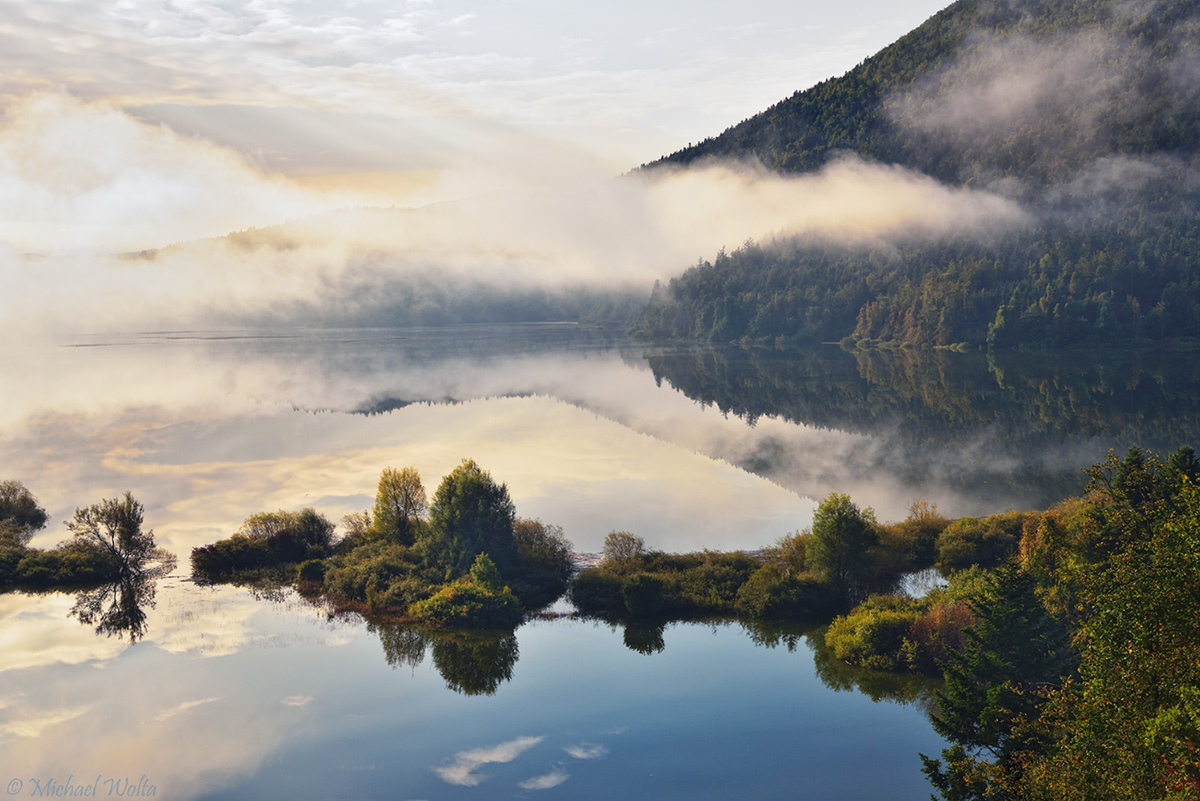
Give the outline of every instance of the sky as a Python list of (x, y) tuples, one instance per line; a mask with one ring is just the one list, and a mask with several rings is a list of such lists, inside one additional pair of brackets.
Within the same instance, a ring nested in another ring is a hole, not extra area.
[[(231, 174), (212, 179), (235, 182), (239, 159), (278, 183), (259, 200), (286, 217), (318, 207), (360, 201), (417, 203), (463, 196), (475, 190), (517, 180), (550, 186), (584, 176), (616, 174), (709, 136), (824, 78), (840, 74), (935, 13), (945, 0), (814, 2), (679, 0), (591, 3), (533, 0), (2, 0), (0, 12), (0, 215), (27, 214), (35, 225), (48, 218), (20, 202), (37, 193), (31, 183), (11, 180), (23, 160), (43, 170), (90, 153), (89, 131), (117, 128), (161, 151), (208, 148)], [(58, 147), (4, 148), (23, 134)], [(74, 164), (73, 171), (103, 171), (104, 166)], [(297, 184), (310, 193), (288, 193)]]

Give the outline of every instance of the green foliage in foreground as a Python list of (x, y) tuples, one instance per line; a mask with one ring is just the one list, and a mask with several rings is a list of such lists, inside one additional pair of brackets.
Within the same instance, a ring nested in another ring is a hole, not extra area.
[(580, 571), (571, 585), (571, 598), (582, 613), (614, 618), (633, 618), (732, 615), (759, 620), (824, 620), (870, 589), (891, 587), (900, 574), (932, 566), (935, 539), (950, 521), (937, 514), (936, 507), (923, 502), (913, 503), (908, 520), (879, 525), (870, 510), (861, 510), (846, 496), (833, 493), (818, 506), (812, 530), (786, 535), (756, 558), (742, 552), (670, 554), (647, 550), (641, 538), (627, 532), (614, 532), (606, 538), (603, 561), (597, 566)]
[(849, 664), (870, 669), (940, 675), (942, 665), (954, 651), (961, 650), (965, 643), (964, 629), (978, 621), (970, 605), (981, 595), (984, 572), (971, 569), (955, 575), (947, 587), (933, 591), (921, 598), (876, 595), (833, 621), (825, 633), (825, 643), (835, 657)]
[(1089, 496), (1042, 514), (1024, 527), (1017, 560), (990, 572), (985, 590), (968, 604), (979, 622), (963, 630), (967, 641), (943, 662), (946, 683), (933, 724), (953, 744), (937, 759), (925, 758), (925, 772), (946, 801), (1001, 798), (1042, 800), (1194, 799), (1200, 790), (1200, 630), (1194, 623), (1200, 616), (1200, 466), (1190, 448), (1182, 448), (1164, 463), (1135, 449), (1093, 468)]
[(1023, 526), (1030, 515), (1012, 510), (980, 519), (967, 517), (954, 521), (941, 532), (936, 541), (936, 566), (945, 573), (977, 566), (985, 568), (997, 567), (1016, 553), (1021, 539)]

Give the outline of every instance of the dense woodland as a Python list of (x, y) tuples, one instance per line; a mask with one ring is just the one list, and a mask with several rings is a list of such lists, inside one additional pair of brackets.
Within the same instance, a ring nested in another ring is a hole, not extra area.
[[(714, 138), (645, 167), (652, 170), (710, 159), (752, 159), (782, 173), (818, 170), (840, 151), (918, 171), (949, 184), (989, 190), (1019, 202), (1033, 222), (1003, 231), (853, 245), (789, 236), (741, 246), (698, 264), (655, 291), (634, 333), (648, 339), (836, 341), (848, 338), (867, 347), (882, 342), (927, 347), (1005, 348), (1195, 346), (1200, 335), (1200, 223), (1195, 161), (1200, 145), (1200, 88), (1194, 55), (1200, 6), (1195, 0), (1138, 5), (1093, 0), (1072, 4), (1011, 0), (961, 0), (852, 71), (796, 95)], [(1031, 100), (988, 125), (987, 110), (968, 103), (1003, 105), (1002, 81)]]

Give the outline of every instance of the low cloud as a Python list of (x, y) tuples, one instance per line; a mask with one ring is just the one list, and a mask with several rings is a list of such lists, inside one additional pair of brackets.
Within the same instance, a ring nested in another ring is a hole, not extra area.
[[(583, 291), (647, 293), (653, 281), (677, 274), (698, 258), (751, 239), (796, 233), (847, 247), (950, 234), (983, 236), (1026, 223), (1020, 206), (998, 195), (944, 185), (903, 168), (869, 163), (848, 155), (812, 175), (780, 177), (754, 165), (724, 164), (600, 179), (589, 164), (562, 170), (563, 181), (547, 183), (545, 174), (497, 176), (472, 165), (448, 168), (439, 180), (455, 187), (460, 199), (412, 209), (361, 208), (331, 212), (346, 196), (300, 188), (245, 163), (234, 151), (140, 121), (114, 109), (56, 96), (44, 96), (10, 108), (0, 146), (0, 221), (0, 276), (9, 290), (0, 301), (0, 328), (28, 335), (324, 322), (395, 321), (395, 307), (417, 315), (459, 297), (475, 302), (498, 291), (553, 297)], [(140, 251), (136, 255), (112, 256), (113, 250)]]
[(255, 169), (236, 153), (201, 140), (182, 137), (166, 127), (145, 124), (106, 104), (85, 104), (64, 95), (37, 95), (9, 105), (0, 124), (0, 240), (20, 251), (79, 250), (91, 253), (157, 247), (188, 239), (217, 236), (251, 225), (261, 225), (324, 210), (330, 202)]
[[(962, 143), (985, 143), (999, 141), (1034, 128), (1046, 134), (1053, 129), (1065, 136), (1087, 136), (1119, 97), (1137, 92), (1132, 77), (1146, 69), (1146, 54), (1134, 45), (1095, 29), (1043, 39), (1022, 35), (992, 35), (971, 37), (961, 48), (958, 57), (941, 71), (920, 79), (913, 90), (890, 101), (890, 115), (905, 126), (922, 132), (950, 135)], [(1066, 115), (1073, 124), (1064, 130), (1060, 124)]]
[(486, 777), (476, 771), (487, 764), (512, 762), (525, 752), (542, 742), (543, 737), (531, 737), (525, 736), (490, 747), (476, 749), (457, 753), (452, 763), (434, 769), (438, 776), (447, 783), (462, 786), (478, 786)]

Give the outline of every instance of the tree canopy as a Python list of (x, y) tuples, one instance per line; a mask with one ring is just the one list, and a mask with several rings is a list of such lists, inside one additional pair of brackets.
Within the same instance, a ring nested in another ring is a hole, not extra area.
[(879, 539), (875, 517), (871, 509), (861, 510), (846, 494), (832, 493), (819, 504), (814, 514), (811, 539), (806, 544), (805, 562), (809, 568), (829, 581), (850, 599), (862, 595), (867, 581), (872, 577), (874, 563), (872, 550), (878, 543)]
[(511, 566), (515, 549), (514, 531), (515, 508), (505, 484), (497, 482), (473, 460), (466, 459), (443, 479), (435, 493), (430, 508), (430, 530), (422, 544), (434, 561), (444, 567), (449, 575), (461, 575), (468, 571), (479, 554), (487, 552), (502, 572)]
[(405, 545), (411, 545), (416, 541), (418, 528), (427, 511), (426, 493), (418, 471), (413, 466), (399, 469), (389, 467), (382, 470), (379, 480), (373, 515), (373, 527), (377, 533)]

